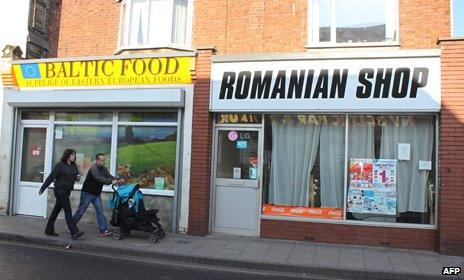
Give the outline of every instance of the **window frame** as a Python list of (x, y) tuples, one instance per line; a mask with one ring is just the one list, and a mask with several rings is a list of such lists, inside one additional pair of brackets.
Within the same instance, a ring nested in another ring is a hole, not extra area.
[(320, 0), (308, 0), (308, 8), (307, 23), (308, 29), (307, 48), (339, 48), (362, 47), (396, 47), (400, 46), (400, 26), (399, 17), (400, 19), (399, 10), (399, 0), (389, 0), (393, 1), (392, 6), (396, 15), (394, 22), (396, 30), (396, 40), (389, 42), (365, 42), (343, 43), (336, 43), (336, 27), (334, 24), (336, 20), (335, 9), (335, 5), (332, 5), (335, 1), (341, 1), (339, 0), (329, 0), (331, 4), (331, 41), (329, 42), (319, 42), (319, 39), (315, 40), (316, 35), (320, 33), (315, 31), (317, 25), (317, 29), (319, 29), (319, 24), (315, 25), (315, 19), (314, 15), (315, 11), (313, 1), (322, 1)]
[[(133, 0), (122, 0), (120, 3), (118, 35), (116, 50), (116, 54), (126, 50), (133, 50), (154, 49), (165, 48), (191, 51), (192, 38), (193, 10), (193, 0), (163, 0), (172, 3), (171, 16), (170, 41), (156, 44), (145, 43), (141, 45), (130, 45), (129, 42), (129, 32), (128, 32), (130, 21)], [(186, 2), (187, 6), (185, 29), (185, 44), (181, 44), (173, 43), (174, 23), (175, 2), (180, 1)], [(150, 0), (143, 0), (145, 1), (144, 5), (148, 6), (147, 11), (147, 21), (149, 20), (150, 14)], [(148, 23), (146, 34), (148, 37), (150, 24)]]
[[(259, 219), (272, 220), (289, 221), (310, 222), (319, 223), (340, 224), (372, 226), (395, 228), (431, 229), (438, 229), (438, 210), (439, 184), (438, 186), (439, 178), (439, 114), (434, 112), (413, 112), (409, 113), (393, 112), (355, 112), (350, 113), (338, 114), (339, 115), (345, 115), (345, 158), (344, 187), (343, 191), (344, 195), (343, 204), (343, 217), (341, 220), (337, 220), (313, 218), (297, 217), (280, 216), (264, 215), (261, 210)], [(349, 147), (349, 122), (350, 116), (358, 116), (356, 115), (385, 116), (391, 115), (394, 116), (434, 116), (434, 152), (431, 156), (436, 158), (433, 167), (435, 175), (434, 202), (434, 224), (399, 223), (395, 223), (371, 221), (365, 221), (349, 220), (346, 218), (347, 202), (347, 195), (349, 179), (348, 173)], [(299, 112), (302, 114), (323, 115), (332, 114), (337, 114), (336, 112)], [(271, 114), (285, 114), (283, 113), (270, 113), (270, 112), (263, 115), (263, 121), (266, 115)], [(263, 192), (265, 186), (262, 186), (261, 191)], [(299, 114), (297, 113), (286, 113), (289, 114)]]
[[(142, 194), (171, 197), (175, 197), (180, 181), (178, 177), (181, 174), (179, 173), (181, 136), (181, 120), (182, 114), (181, 110), (175, 110), (168, 108), (161, 110), (160, 109), (146, 110), (138, 108), (140, 109), (104, 110), (49, 110), (21, 110), (19, 114), (30, 111), (33, 112), (42, 112), (49, 113), (49, 118), (40, 120), (34, 119), (20, 119), (20, 124), (24, 125), (33, 124), (47, 124), (50, 130), (54, 133), (56, 125), (96, 126), (110, 126), (112, 130), (111, 145), (111, 159), (110, 166), (106, 166), (112, 175), (116, 174), (117, 162), (118, 127), (121, 125), (147, 126), (156, 127), (168, 126), (177, 128), (176, 151), (175, 167), (174, 190), (160, 190), (141, 188)], [(157, 112), (173, 112), (177, 113), (177, 121), (165, 122), (118, 122), (118, 115), (123, 112), (138, 112), (146, 112), (150, 113)], [(81, 113), (104, 112), (112, 113), (112, 121), (56, 121), (55, 118), (56, 113)], [(74, 190), (81, 190), (83, 182), (82, 179), (80, 182), (76, 182), (74, 186)], [(102, 191), (103, 192), (113, 192), (111, 185), (104, 185)], [(48, 143), (52, 152), (55, 144), (53, 136), (52, 142)], [(51, 162), (53, 159), (53, 153), (51, 155)]]

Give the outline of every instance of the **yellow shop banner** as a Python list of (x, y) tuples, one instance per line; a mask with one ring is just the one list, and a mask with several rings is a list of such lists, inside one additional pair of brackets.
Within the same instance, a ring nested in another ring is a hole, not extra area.
[(192, 57), (157, 57), (153, 58), (134, 58), (68, 61), (47, 62), (39, 63), (27, 63), (15, 64), (13, 67), (14, 77), (19, 88), (52, 87), (77, 87), (100, 86), (150, 85), (175, 84), (187, 84), (191, 83), (191, 79), (190, 72)]

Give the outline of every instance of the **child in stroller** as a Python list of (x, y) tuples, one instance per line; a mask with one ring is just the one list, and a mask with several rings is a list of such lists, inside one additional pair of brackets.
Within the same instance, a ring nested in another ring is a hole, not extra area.
[(108, 204), (113, 211), (110, 224), (118, 228), (113, 235), (114, 239), (119, 240), (126, 236), (128, 236), (131, 230), (137, 230), (149, 232), (151, 233), (149, 240), (150, 243), (155, 243), (160, 239), (164, 238), (165, 232), (162, 227), (157, 216), (158, 209), (146, 210), (144, 205), (143, 196), (138, 184), (130, 184), (117, 187), (112, 186), (114, 193)]

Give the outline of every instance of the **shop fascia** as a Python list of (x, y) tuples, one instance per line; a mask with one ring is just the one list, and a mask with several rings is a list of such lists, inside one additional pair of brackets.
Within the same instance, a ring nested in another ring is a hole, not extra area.
[(434, 51), (409, 56), (387, 53), (381, 58), (371, 58), (367, 57), (335, 59), (308, 59), (304, 58), (285, 61), (277, 58), (266, 60), (258, 59), (238, 62), (226, 57), (216, 59), (212, 66), (212, 78), (211, 111), (284, 112), (299, 111), (303, 112), (314, 111), (400, 111), (404, 110), (431, 111), (440, 111), (440, 61), (439, 54)]
[(31, 89), (45, 87), (70, 87), (103, 86), (146, 85), (173, 84), (191, 84), (190, 70), (193, 56), (174, 56), (172, 57), (102, 57), (79, 59), (71, 59), (66, 61), (48, 60), (42, 60), (22, 61), (14, 63), (13, 69), (18, 87), (22, 89)]

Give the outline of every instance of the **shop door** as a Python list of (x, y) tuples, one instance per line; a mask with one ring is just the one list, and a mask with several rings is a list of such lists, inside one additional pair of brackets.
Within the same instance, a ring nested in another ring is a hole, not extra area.
[(262, 131), (260, 128), (256, 129), (240, 128), (225, 128), (221, 127), (216, 129), (215, 134), (216, 141), (214, 158), (215, 162), (213, 190), (213, 232), (251, 236), (259, 236), (260, 191), (261, 161)]
[(18, 164), (16, 170), (15, 191), (16, 189), (16, 214), (46, 217), (47, 191), (39, 197), (38, 192), (44, 180), (46, 164), (47, 154), (46, 144), (47, 140), (47, 127), (43, 126), (34, 126), (22, 126), (20, 129), (20, 144), (18, 148)]

